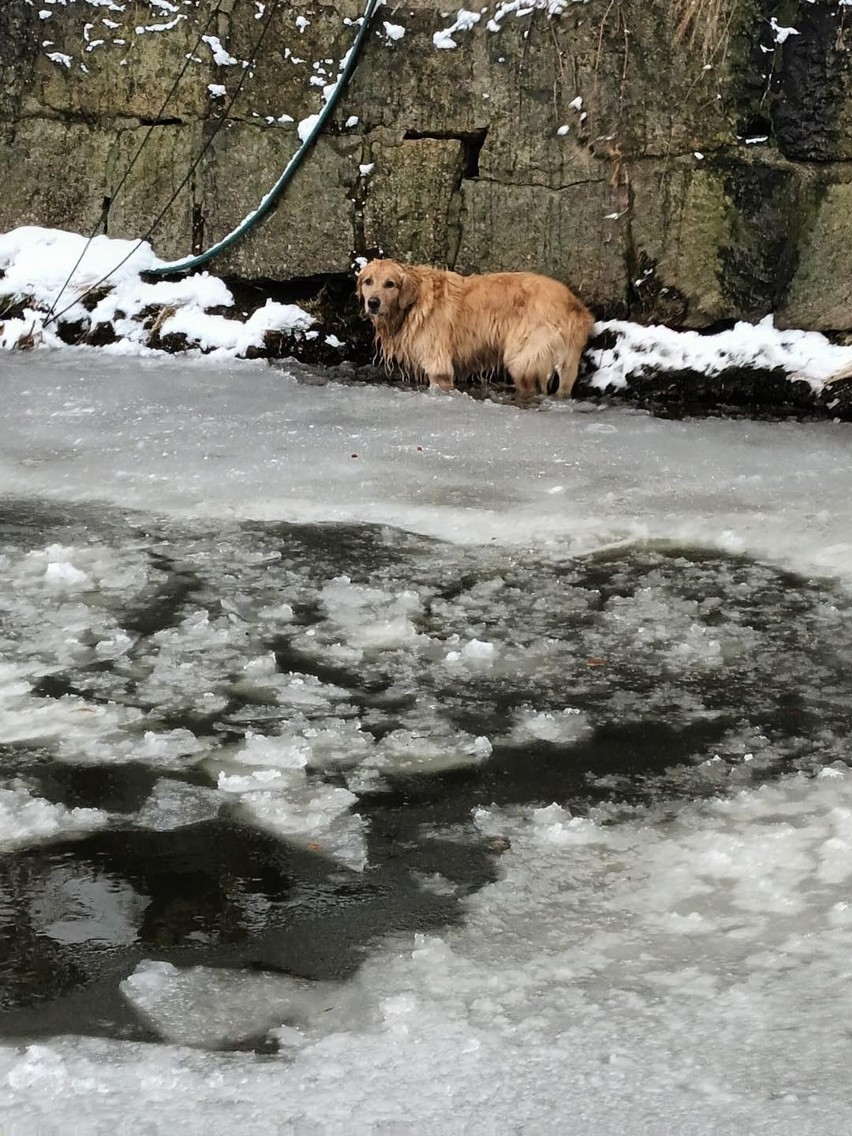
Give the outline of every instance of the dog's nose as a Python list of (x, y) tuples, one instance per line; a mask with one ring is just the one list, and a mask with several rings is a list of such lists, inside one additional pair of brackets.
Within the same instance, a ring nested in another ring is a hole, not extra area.
[(370, 296), (367, 302), (367, 306), (369, 311), (374, 313), (379, 311), (381, 304), (380, 298), (376, 296)]

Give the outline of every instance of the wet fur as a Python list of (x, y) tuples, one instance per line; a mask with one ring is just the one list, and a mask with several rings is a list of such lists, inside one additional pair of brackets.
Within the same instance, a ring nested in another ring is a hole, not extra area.
[[(391, 260), (373, 260), (359, 272), (356, 292), (375, 329), (376, 341), (387, 365), (395, 364), (432, 385), (451, 389), (456, 377), (506, 370), (521, 394), (550, 393), (569, 398), (576, 380), (579, 360), (594, 323), (591, 313), (567, 287), (554, 279), (530, 273), (495, 273), (467, 277), (426, 266), (407, 265)], [(555, 375), (558, 385), (551, 391)]]

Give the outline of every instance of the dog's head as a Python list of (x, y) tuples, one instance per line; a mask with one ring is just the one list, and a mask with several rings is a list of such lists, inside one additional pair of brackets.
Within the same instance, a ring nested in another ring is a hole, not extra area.
[(417, 300), (417, 280), (409, 267), (389, 259), (378, 259), (370, 262), (359, 272), (356, 285), (356, 292), (365, 312), (374, 322), (381, 320), (393, 322), (401, 317)]

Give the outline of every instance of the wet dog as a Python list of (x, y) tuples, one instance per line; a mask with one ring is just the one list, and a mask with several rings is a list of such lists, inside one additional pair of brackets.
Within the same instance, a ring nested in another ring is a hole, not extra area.
[(382, 259), (370, 261), (358, 274), (356, 291), (365, 312), (374, 325), (377, 343), (387, 364), (394, 364), (437, 387), (452, 389), (456, 377), (506, 370), (520, 394), (550, 393), (569, 398), (576, 380), (580, 357), (595, 322), (590, 311), (565, 285), (548, 277), (524, 272), (463, 276), (453, 272)]

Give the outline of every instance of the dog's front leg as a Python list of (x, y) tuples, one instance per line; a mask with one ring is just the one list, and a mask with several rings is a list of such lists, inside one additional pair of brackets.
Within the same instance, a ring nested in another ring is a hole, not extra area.
[(424, 362), (423, 369), (431, 388), (436, 387), (446, 391), (454, 390), (454, 373), (451, 360), (441, 356), (433, 356)]
[(430, 388), (435, 387), (445, 391), (450, 391), (454, 389), (454, 379), (452, 374), (442, 374), (435, 376), (429, 375), (429, 382)]

